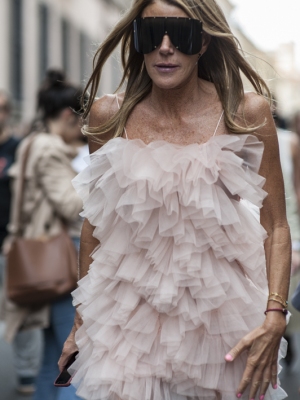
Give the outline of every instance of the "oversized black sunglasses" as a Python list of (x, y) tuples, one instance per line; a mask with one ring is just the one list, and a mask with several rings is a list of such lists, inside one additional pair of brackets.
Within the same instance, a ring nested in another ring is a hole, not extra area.
[(142, 54), (148, 54), (155, 50), (162, 43), (164, 35), (168, 35), (173, 45), (181, 52), (188, 55), (193, 55), (201, 52), (202, 44), (202, 22), (196, 19), (177, 17), (147, 17), (143, 18), (138, 18), (134, 20), (134, 43), (136, 51)]

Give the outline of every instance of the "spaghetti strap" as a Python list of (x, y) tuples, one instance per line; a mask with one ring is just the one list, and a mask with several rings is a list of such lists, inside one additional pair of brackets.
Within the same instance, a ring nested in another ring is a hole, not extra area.
[(128, 137), (127, 131), (125, 126), (124, 128), (125, 136), (127, 140), (129, 140)]
[(224, 114), (224, 110), (223, 110), (217, 125), (214, 133), (213, 136), (215, 136), (217, 132), (219, 127)]
[[(118, 109), (120, 110), (120, 106), (118, 96), (117, 94), (115, 95), (117, 104), (118, 105)], [(124, 131), (126, 139), (128, 140), (128, 136), (127, 132), (126, 127), (124, 127)]]
[(118, 107), (119, 111), (120, 110), (120, 106), (118, 98), (118, 96), (116, 93), (115, 98), (116, 96), (116, 100)]

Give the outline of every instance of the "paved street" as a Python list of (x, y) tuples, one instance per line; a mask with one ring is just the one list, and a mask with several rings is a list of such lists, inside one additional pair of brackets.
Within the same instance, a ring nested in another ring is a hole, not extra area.
[(3, 325), (4, 324), (0, 323), (0, 400), (29, 400), (32, 398), (28, 396), (25, 397), (18, 395), (15, 390), (16, 383), (16, 379), (13, 368), (12, 361), (12, 357), (11, 348), (2, 338), (3, 329)]
[[(21, 396), (17, 394), (15, 390), (16, 380), (12, 364), (12, 355), (11, 348), (2, 338), (3, 326), (0, 322), (0, 400), (31, 400), (31, 396)], [(286, 391), (289, 395), (289, 400), (300, 400), (300, 396), (298, 392), (298, 387), (300, 387), (300, 359), (296, 366), (291, 369), (287, 369), (285, 373), (283, 373), (282, 380), (282, 385)]]

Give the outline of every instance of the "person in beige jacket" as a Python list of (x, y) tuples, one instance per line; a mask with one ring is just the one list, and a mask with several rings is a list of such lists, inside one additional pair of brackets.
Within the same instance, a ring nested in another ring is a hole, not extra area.
[[(47, 133), (35, 133), (24, 139), (18, 150), (16, 162), (10, 169), (10, 174), (13, 179), (13, 200), (11, 220), (9, 226), (9, 231), (12, 237), (17, 231), (17, 214), (20, 192), (20, 180), (23, 157), (28, 146), (30, 146), (29, 155), (25, 172), (25, 183), (21, 213), (21, 230), (24, 237), (29, 238), (36, 238), (54, 236), (60, 233), (63, 228), (62, 221), (66, 224), (74, 244), (78, 249), (81, 226), (81, 221), (79, 214), (82, 209), (82, 204), (81, 200), (74, 190), (71, 182), (76, 174), (72, 167), (71, 162), (77, 154), (77, 149), (70, 145), (80, 131), (80, 118), (74, 111), (79, 111), (81, 91), (64, 81), (64, 75), (58, 71), (50, 70), (45, 81), (38, 95), (38, 108), (47, 129)], [(12, 340), (19, 331), (40, 328), (44, 328), (44, 351), (41, 369), (36, 382), (36, 399), (53, 400), (57, 398), (60, 389), (54, 388), (53, 383), (59, 372), (57, 366), (57, 360), (64, 342), (73, 323), (74, 311), (70, 294), (46, 306), (35, 308), (20, 307), (6, 299), (4, 313), (7, 340)], [(64, 399), (72, 400), (78, 398), (73, 388), (64, 389)]]

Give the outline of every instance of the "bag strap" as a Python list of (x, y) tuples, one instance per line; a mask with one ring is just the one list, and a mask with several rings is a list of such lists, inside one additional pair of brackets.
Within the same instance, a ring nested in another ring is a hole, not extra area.
[[(31, 138), (24, 151), (21, 163), (21, 170), (19, 182), (20, 182), (17, 188), (16, 195), (18, 199), (17, 201), (16, 212), (14, 220), (16, 225), (15, 236), (22, 236), (21, 218), (22, 212), (22, 205), (24, 200), (25, 186), (25, 180), (26, 170), (30, 153), (31, 148), (37, 133), (33, 133)], [(68, 226), (67, 222), (62, 217), (58, 216), (60, 220), (63, 230), (67, 232), (68, 230)], [(55, 211), (53, 215), (57, 214)]]
[(15, 235), (20, 237), (22, 233), (21, 228), (21, 221), (22, 205), (24, 200), (25, 178), (26, 170), (29, 156), (32, 145), (35, 138), (36, 134), (33, 134), (32, 137), (24, 151), (23, 158), (21, 164), (21, 170), (20, 177), (19, 181), (20, 183), (17, 189), (16, 196), (18, 196), (17, 206), (16, 211), (15, 218), (16, 230)]

